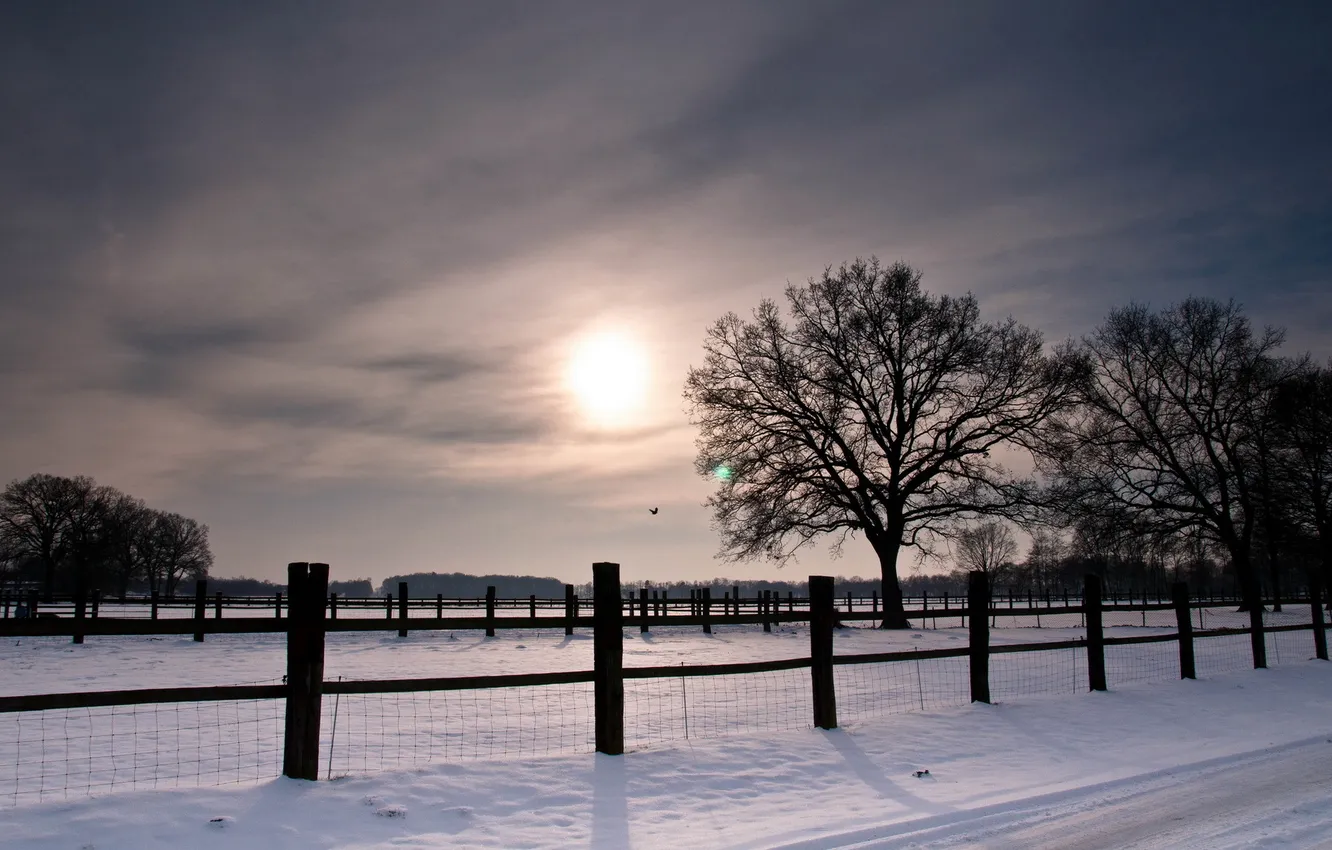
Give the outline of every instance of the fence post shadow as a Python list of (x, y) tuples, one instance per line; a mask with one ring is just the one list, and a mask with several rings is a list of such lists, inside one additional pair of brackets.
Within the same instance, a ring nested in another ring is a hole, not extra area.
[(823, 730), (822, 735), (838, 753), (857, 778), (883, 798), (897, 803), (910, 812), (923, 812), (931, 814), (940, 814), (956, 811), (954, 806), (933, 802), (907, 791), (885, 774), (883, 768), (866, 753), (849, 733), (842, 729)]
[(595, 850), (623, 850), (631, 847), (628, 819), (626, 761), (622, 758), (598, 752), (593, 756), (592, 785), (593, 798), (592, 802), (591, 847)]

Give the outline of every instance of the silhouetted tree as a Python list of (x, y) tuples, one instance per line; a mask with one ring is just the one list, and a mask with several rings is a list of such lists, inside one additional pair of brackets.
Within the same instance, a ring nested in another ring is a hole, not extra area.
[(1057, 579), (1060, 567), (1067, 550), (1065, 542), (1055, 531), (1045, 528), (1038, 528), (1033, 533), (1030, 547), (1021, 568), (1023, 579), (1027, 586), (1039, 595), (1049, 591)]
[(22, 480), (12, 481), (0, 495), (0, 535), (8, 551), (16, 557), (28, 557), (41, 564), (44, 595), (49, 600), (55, 590), (60, 566), (69, 555), (73, 542), (75, 516), (82, 512), (95, 487), (93, 480), (85, 477), (68, 478), (39, 473)]
[(926, 546), (961, 520), (981, 516), (1016, 517), (1023, 512), (1035, 483), (1010, 472), (991, 455), (998, 450), (1027, 447), (1037, 427), (1071, 403), (1075, 357), (1045, 355), (1040, 334), (1013, 321), (982, 323), (975, 297), (934, 296), (921, 288), (919, 272), (907, 265), (857, 261), (785, 291), (792, 322), (789, 326), (774, 301), (763, 300), (750, 322), (728, 313), (706, 334), (704, 366), (689, 370), (684, 393), (699, 431), (697, 470), (719, 480), (719, 490), (708, 499), (722, 541), (721, 556), (735, 561), (765, 556), (782, 563), (822, 534), (836, 534), (835, 552), (850, 534), (862, 533), (878, 555), (884, 599), (883, 627), (907, 627), (896, 563), (901, 547)]
[(1010, 581), (1011, 577), (1009, 568), (1017, 554), (1017, 544), (1012, 532), (1006, 524), (998, 521), (988, 521), (962, 529), (957, 535), (954, 548), (954, 556), (958, 569), (964, 573), (980, 571), (986, 574), (991, 588)]
[(1262, 597), (1251, 551), (1258, 514), (1258, 443), (1272, 396), (1284, 373), (1274, 357), (1283, 333), (1269, 328), (1256, 335), (1237, 305), (1192, 297), (1156, 314), (1139, 304), (1113, 310), (1106, 321), (1082, 346), (1092, 365), (1083, 388), (1081, 405), (1059, 417), (1044, 454), (1043, 466), (1054, 482), (1050, 504), (1078, 522), (1109, 514), (1123, 516), (1140, 535), (1156, 535), (1195, 530), (1225, 547), (1246, 605), (1258, 618)]
[(132, 583), (147, 578), (144, 547), (144, 539), (151, 529), (155, 514), (140, 500), (112, 488), (103, 488), (102, 499), (106, 512), (105, 540), (106, 574), (111, 586), (122, 596), (128, 592)]
[(1305, 364), (1285, 381), (1278, 390), (1273, 408), (1276, 479), (1284, 484), (1289, 495), (1285, 502), (1292, 523), (1317, 541), (1323, 575), (1323, 584), (1332, 592), (1332, 363), (1324, 367), (1315, 367)]
[(198, 580), (207, 576), (214, 560), (208, 544), (208, 526), (179, 514), (158, 511), (146, 536), (148, 554), (146, 565), (150, 572), (150, 588), (160, 588), (169, 596), (173, 595), (182, 579)]

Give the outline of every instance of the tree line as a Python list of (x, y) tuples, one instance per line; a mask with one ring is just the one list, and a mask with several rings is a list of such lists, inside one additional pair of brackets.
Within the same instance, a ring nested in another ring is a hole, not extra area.
[(206, 578), (214, 562), (208, 540), (209, 526), (177, 513), (149, 508), (144, 502), (113, 487), (101, 486), (87, 476), (65, 477), (39, 473), (10, 482), (0, 495), (0, 582), (39, 587), (48, 599), (55, 593), (77, 593), (97, 589), (122, 595), (141, 587), (171, 595), (185, 582)]
[[(698, 431), (696, 469), (717, 485), (709, 500), (724, 559), (788, 561), (812, 542), (831, 537), (835, 554), (851, 536), (864, 538), (879, 557), (885, 627), (907, 627), (896, 560), (903, 548), (939, 558), (948, 546), (974, 569), (1010, 568), (1010, 579), (1043, 588), (1070, 563), (1095, 564), (1110, 574), (1144, 565), (1202, 574), (1218, 560), (1251, 610), (1261, 609), (1264, 578), (1273, 590), (1294, 563), (1304, 567), (1311, 587), (1332, 576), (1332, 367), (1281, 353), (1283, 330), (1253, 327), (1238, 303), (1193, 297), (1156, 311), (1141, 303), (1115, 308), (1091, 335), (1052, 346), (1017, 320), (984, 321), (975, 295), (936, 295), (923, 288), (921, 272), (902, 262), (885, 267), (874, 259), (841, 265), (786, 291), (786, 310), (765, 299), (748, 319), (727, 313), (707, 331), (703, 365), (689, 369), (683, 393)], [(1009, 522), (1033, 532), (1034, 550), (1021, 568), (982, 536)], [(1018, 460), (1035, 472), (1018, 474)]]

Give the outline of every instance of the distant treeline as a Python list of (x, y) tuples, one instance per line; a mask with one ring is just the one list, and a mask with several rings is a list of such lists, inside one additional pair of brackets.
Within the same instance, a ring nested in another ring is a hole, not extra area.
[[(498, 598), (523, 598), (533, 594), (541, 598), (563, 598), (565, 582), (549, 577), (498, 575), (470, 575), (459, 573), (414, 573), (388, 577), (376, 588), (369, 578), (330, 582), (329, 591), (344, 597), (362, 597), (396, 595), (399, 581), (407, 581), (410, 597), (419, 598), (442, 594), (447, 597), (466, 598), (483, 598), (489, 586), (495, 586)], [(716, 599), (737, 585), (743, 598), (753, 598), (765, 590), (804, 597), (807, 592), (807, 580), (798, 582), (713, 578), (707, 581), (691, 582), (625, 582), (622, 586), (625, 592), (643, 587), (667, 591), (669, 595), (684, 598), (694, 589), (708, 586)], [(220, 592), (228, 596), (272, 596), (279, 592), (286, 593), (286, 585), (248, 577), (226, 578), (210, 577), (206, 588), (209, 594)], [(910, 595), (966, 592), (963, 583), (949, 575), (909, 577), (902, 582), (904, 592)], [(881, 587), (878, 579), (837, 577), (836, 583), (837, 592), (867, 597)], [(580, 597), (590, 598), (592, 589), (589, 583), (574, 586)], [(193, 595), (194, 582), (186, 582), (178, 592), (183, 595)]]
[[(286, 595), (288, 586), (270, 581), (245, 577), (229, 578), (209, 577), (206, 591), (211, 594), (220, 592), (226, 596), (272, 596), (280, 592)], [(341, 596), (364, 597), (374, 596), (374, 588), (370, 579), (363, 578), (344, 581), (329, 581), (329, 593), (336, 593)], [(195, 582), (186, 582), (179, 593), (187, 596), (195, 594)]]
[(412, 598), (442, 594), (447, 597), (485, 597), (488, 586), (495, 586), (498, 598), (519, 598), (534, 594), (542, 598), (559, 598), (564, 596), (564, 583), (555, 578), (530, 576), (484, 575), (477, 576), (458, 573), (436, 573), (432, 572), (390, 576), (383, 581), (378, 591), (381, 595), (397, 593), (399, 582), (407, 581), (409, 594)]
[[(716, 599), (738, 587), (741, 599), (754, 598), (765, 591), (772, 591), (783, 596), (792, 593), (798, 597), (807, 596), (809, 581), (737, 580), (715, 577), (710, 579), (697, 581), (658, 582), (649, 580), (622, 583), (624, 590), (638, 590), (645, 587), (650, 590), (665, 591), (672, 597), (687, 597), (691, 589), (708, 588), (712, 598)], [(951, 575), (911, 576), (900, 581), (903, 593), (908, 596), (917, 596), (924, 592), (933, 595), (946, 592), (953, 594), (965, 593), (965, 583)], [(858, 597), (879, 593), (882, 586), (880, 578), (870, 578), (838, 576), (835, 580), (835, 592), (839, 595), (850, 593)], [(576, 587), (580, 596), (591, 595), (592, 585), (588, 583)]]

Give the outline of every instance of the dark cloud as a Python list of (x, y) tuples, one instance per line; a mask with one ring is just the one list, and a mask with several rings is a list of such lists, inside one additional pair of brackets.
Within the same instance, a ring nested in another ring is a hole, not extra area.
[(427, 353), (405, 354), (367, 361), (362, 366), (369, 371), (404, 375), (414, 382), (430, 385), (451, 383), (469, 377), (488, 374), (494, 374), (503, 368), (503, 361), (493, 359), (488, 361), (475, 354), (455, 352), (451, 353)]

